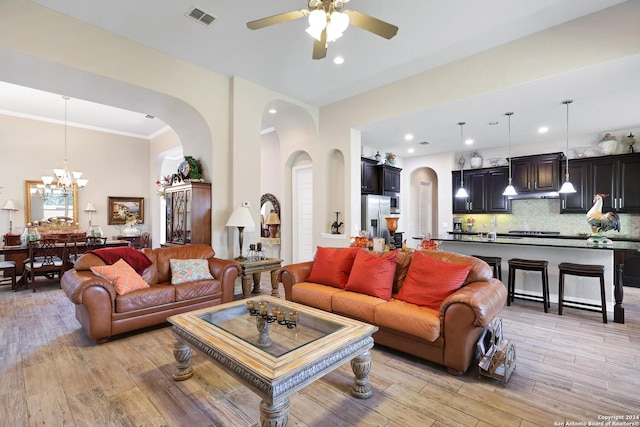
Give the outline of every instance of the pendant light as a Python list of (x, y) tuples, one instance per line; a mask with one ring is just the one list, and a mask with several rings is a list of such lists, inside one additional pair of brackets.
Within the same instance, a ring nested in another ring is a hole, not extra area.
[[(458, 198), (467, 198), (468, 194), (465, 188), (464, 189), (463, 173), (464, 165), (462, 164), (460, 168), (461, 174), (460, 184), (460, 188), (457, 191), (455, 197)], [(461, 138), (461, 142), (464, 143), (463, 131), (463, 127), (465, 124), (465, 122), (459, 122), (458, 125), (460, 126)]]
[(572, 193), (576, 192), (575, 188), (569, 180), (569, 166), (568, 162), (569, 144), (569, 104), (573, 102), (572, 100), (566, 100), (562, 102), (566, 107), (566, 151), (565, 156), (566, 160), (565, 173), (565, 181), (559, 191), (560, 194)]
[(508, 145), (509, 167), (509, 172), (508, 185), (503, 192), (503, 196), (513, 196), (518, 195), (512, 183), (512, 176), (511, 153), (511, 117), (513, 114), (513, 112), (508, 112), (504, 114), (508, 116)]

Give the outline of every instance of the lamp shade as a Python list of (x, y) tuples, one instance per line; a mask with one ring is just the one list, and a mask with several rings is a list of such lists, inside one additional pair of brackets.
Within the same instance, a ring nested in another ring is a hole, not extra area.
[(254, 227), (255, 225), (248, 208), (239, 206), (234, 209), (226, 224), (227, 227)]
[(18, 209), (12, 199), (9, 199), (2, 208), (2, 210), (13, 211), (18, 211)]
[(95, 212), (97, 211), (96, 208), (92, 202), (88, 202), (84, 210), (86, 212)]
[(275, 212), (271, 212), (268, 216), (266, 221), (265, 223), (269, 225), (280, 224), (280, 221), (277, 213)]

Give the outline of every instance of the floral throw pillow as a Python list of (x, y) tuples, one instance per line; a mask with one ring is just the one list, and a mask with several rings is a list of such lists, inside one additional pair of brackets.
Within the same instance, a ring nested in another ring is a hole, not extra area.
[(139, 289), (148, 288), (149, 286), (133, 268), (123, 260), (120, 259), (112, 265), (96, 266), (90, 267), (91, 271), (98, 276), (103, 278), (113, 284), (116, 290), (119, 295), (124, 295)]
[(215, 278), (210, 274), (208, 260), (200, 259), (170, 259), (171, 276), (171, 284), (175, 285), (200, 280), (210, 280)]

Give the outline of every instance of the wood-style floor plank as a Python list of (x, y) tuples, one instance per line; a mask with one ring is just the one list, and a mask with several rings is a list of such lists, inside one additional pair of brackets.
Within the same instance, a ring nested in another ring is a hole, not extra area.
[[(291, 397), (290, 426), (373, 426), (396, 427), (433, 426), (516, 426), (525, 427), (550, 426), (567, 421), (585, 422), (596, 421), (598, 415), (631, 415), (640, 413), (640, 385), (636, 379), (640, 368), (640, 288), (625, 288), (626, 324), (602, 323), (600, 314), (568, 308), (560, 317), (553, 302), (549, 313), (544, 313), (539, 303), (518, 300), (501, 311), (504, 335), (517, 343), (517, 367), (507, 385), (479, 376), (474, 366), (460, 378), (449, 375), (443, 367), (377, 345), (372, 351), (373, 364), (369, 379), (374, 393), (370, 399), (360, 400), (350, 395), (353, 375), (349, 364), (345, 364)], [(7, 285), (0, 289), (0, 425), (21, 426), (211, 426), (238, 427), (259, 425), (259, 397), (196, 351), (193, 355), (194, 376), (187, 381), (174, 382), (173, 334), (167, 325), (119, 336), (104, 345), (96, 345), (86, 337), (75, 318), (74, 307), (55, 283), (39, 285), (36, 293), (26, 290), (11, 292)], [(264, 294), (270, 294), (270, 283), (264, 283)]]

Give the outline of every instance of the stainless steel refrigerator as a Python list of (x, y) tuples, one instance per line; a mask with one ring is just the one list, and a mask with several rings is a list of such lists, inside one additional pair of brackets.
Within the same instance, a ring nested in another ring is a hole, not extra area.
[(390, 237), (385, 217), (390, 215), (391, 211), (391, 202), (389, 196), (373, 195), (361, 195), (361, 213), (362, 229), (369, 232), (370, 237), (381, 237), (385, 239), (385, 243), (389, 243), (389, 239)]

